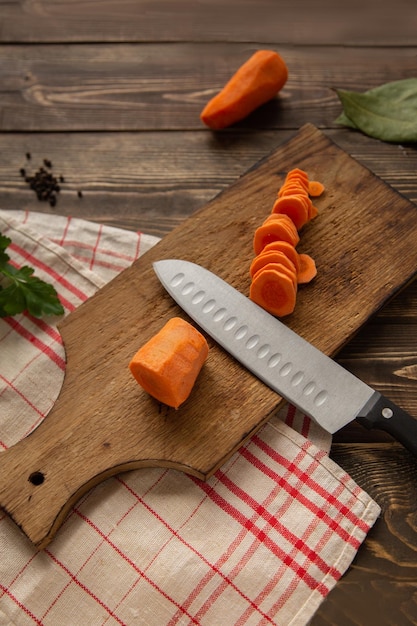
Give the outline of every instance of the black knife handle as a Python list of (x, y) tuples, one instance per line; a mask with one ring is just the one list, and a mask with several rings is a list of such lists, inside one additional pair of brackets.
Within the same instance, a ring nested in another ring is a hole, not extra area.
[(360, 423), (368, 429), (376, 428), (389, 433), (414, 455), (417, 457), (417, 419), (415, 419), (405, 411), (378, 392), (375, 392), (371, 398), (366, 404), (356, 419)]

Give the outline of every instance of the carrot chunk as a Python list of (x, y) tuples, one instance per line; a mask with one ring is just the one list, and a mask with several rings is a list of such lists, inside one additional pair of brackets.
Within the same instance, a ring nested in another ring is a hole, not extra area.
[(274, 51), (268, 50), (258, 50), (239, 68), (218, 94), (207, 103), (200, 115), (201, 120), (210, 128), (216, 130), (224, 128), (242, 120), (257, 108), (273, 98), (284, 86), (288, 77), (288, 69), (282, 57)]
[(203, 335), (189, 323), (177, 316), (169, 320), (156, 335), (141, 347), (131, 360), (129, 364), (129, 369), (136, 380), (143, 389), (157, 400), (171, 407), (178, 408), (189, 396), (199, 373), (208, 355), (208, 345)]

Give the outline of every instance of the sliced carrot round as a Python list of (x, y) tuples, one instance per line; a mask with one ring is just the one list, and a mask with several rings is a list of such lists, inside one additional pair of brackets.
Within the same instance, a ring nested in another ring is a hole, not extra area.
[(308, 186), (308, 192), (310, 196), (314, 197), (318, 197), (322, 195), (322, 194), (325, 190), (325, 186), (319, 181), (309, 181)]
[(315, 262), (313, 258), (307, 254), (303, 253), (299, 254), (300, 266), (297, 275), (297, 280), (299, 284), (303, 284), (308, 283), (317, 275), (317, 270)]
[(283, 221), (284, 223), (291, 224), (289, 223), (293, 221), (285, 214), (276, 213), (272, 213), (266, 217), (263, 223), (264, 224), (266, 224), (272, 221)]
[(310, 221), (316, 217), (317, 217), (318, 213), (318, 209), (311, 203), (309, 207), (309, 221)]
[(308, 179), (308, 174), (303, 170), (297, 167), (294, 167), (296, 168), (292, 168), (287, 174), (287, 178), (289, 176), (297, 176), (306, 179)]
[(307, 173), (305, 171), (298, 168), (294, 168), (288, 172), (286, 176), (285, 182), (290, 182), (288, 181), (296, 180), (302, 183), (303, 185), (308, 186), (309, 181), (309, 177)]
[(298, 273), (294, 264), (285, 254), (284, 252), (278, 251), (269, 251), (267, 252), (263, 251), (254, 258), (251, 264), (250, 269), (250, 276), (253, 277), (259, 269), (270, 263), (279, 263), (286, 267), (293, 275), (297, 276)]
[(279, 190), (277, 196), (280, 197), (288, 195), (291, 195), (295, 193), (299, 193), (307, 196), (308, 192), (304, 186), (297, 182), (290, 182), (282, 186)]
[(274, 262), (268, 263), (262, 267), (261, 266), (251, 279), (254, 280), (257, 274), (265, 270), (275, 270), (287, 276), (293, 283), (296, 293), (298, 289), (298, 283), (297, 274), (287, 266), (282, 263), (278, 261), (279, 262)]
[(260, 306), (272, 314), (278, 317), (282, 317), (288, 315), (294, 311), (296, 300), (296, 289), (292, 280), (285, 274), (275, 269), (264, 269), (256, 274), (251, 283), (250, 292), (250, 298)]
[(299, 195), (290, 195), (288, 196), (282, 196), (276, 200), (272, 209), (273, 213), (282, 213), (288, 215), (294, 223), (298, 231), (308, 222), (308, 203), (305, 202), (303, 197)]
[(298, 231), (292, 219), (287, 214), (283, 213), (271, 213), (264, 221), (262, 225), (269, 225), (272, 223), (280, 223), (283, 228), (287, 228), (290, 232), (291, 236), (295, 236), (299, 238)]
[(261, 254), (272, 251), (277, 251), (282, 252), (291, 260), (295, 267), (298, 273), (300, 263), (299, 258), (299, 254), (295, 247), (289, 243), (285, 241), (275, 241), (266, 245), (261, 253)]
[(255, 255), (258, 255), (267, 244), (277, 240), (282, 240), (290, 243), (295, 247), (299, 242), (300, 238), (292, 220), (286, 216), (282, 216), (287, 219), (273, 219), (262, 225), (255, 230), (253, 244)]

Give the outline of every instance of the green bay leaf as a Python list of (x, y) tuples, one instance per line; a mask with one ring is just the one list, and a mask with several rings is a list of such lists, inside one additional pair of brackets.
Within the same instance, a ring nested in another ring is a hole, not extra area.
[(387, 83), (363, 93), (337, 89), (336, 92), (343, 106), (343, 112), (335, 122), (357, 129), (370, 136), (384, 141), (396, 143), (403, 143), (417, 142), (417, 78), (411, 78)]
[(335, 121), (337, 123), (352, 128), (357, 129), (357, 127), (353, 122), (353, 121), (349, 119), (345, 112), (342, 112), (339, 116)]

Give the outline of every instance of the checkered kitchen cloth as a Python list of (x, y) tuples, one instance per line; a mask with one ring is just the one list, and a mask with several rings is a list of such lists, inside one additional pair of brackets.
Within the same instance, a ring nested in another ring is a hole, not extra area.
[[(378, 505), (338, 466), (328, 458), (331, 437), (289, 406), (284, 408), (206, 482), (174, 470), (146, 468), (115, 476), (90, 491), (76, 504), (51, 544), (39, 553), (5, 513), (0, 513), (0, 624), (22, 626), (137, 625), (155, 626), (196, 624), (222, 626), (274, 624), (286, 626), (306, 624), (348, 567), (380, 512)], [(17, 211), (0, 211), (0, 231), (14, 241), (9, 251), (13, 264), (34, 266), (38, 276), (55, 285), (67, 314), (158, 241), (153, 237), (70, 218)], [(65, 368), (65, 354), (54, 319), (40, 320), (21, 315), (0, 320), (0, 453), (31, 432), (46, 417), (61, 389)]]

